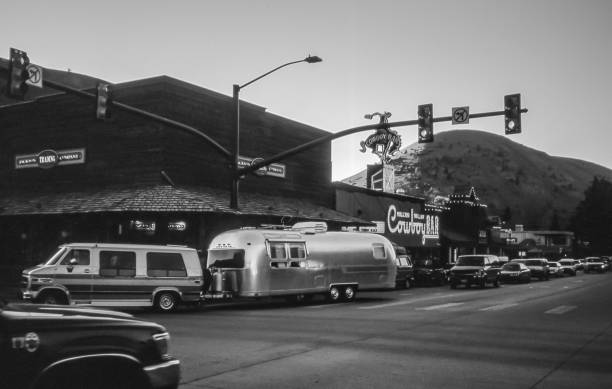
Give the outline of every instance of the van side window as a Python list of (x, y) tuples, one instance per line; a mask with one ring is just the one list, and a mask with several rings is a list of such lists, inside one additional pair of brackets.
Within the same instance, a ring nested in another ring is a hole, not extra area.
[(155, 252), (149, 252), (146, 254), (147, 272), (148, 277), (186, 277), (187, 273), (182, 255), (179, 253)]
[(123, 251), (100, 251), (100, 275), (106, 277), (134, 277), (136, 273), (136, 256), (135, 252)]
[(372, 246), (374, 259), (386, 259), (386, 253), (384, 245), (380, 243), (373, 243)]
[(77, 265), (90, 265), (90, 254), (89, 250), (83, 249), (71, 249), (68, 253), (62, 260), (60, 265), (69, 265), (71, 260), (75, 258), (78, 262)]

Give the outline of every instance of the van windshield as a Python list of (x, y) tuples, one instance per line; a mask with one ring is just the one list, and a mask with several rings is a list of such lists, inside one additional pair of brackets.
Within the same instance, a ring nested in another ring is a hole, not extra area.
[(208, 252), (207, 267), (224, 268), (244, 268), (245, 264), (245, 254), (244, 250), (228, 249), (222, 250), (209, 250)]
[(56, 263), (60, 257), (62, 257), (67, 250), (67, 248), (65, 247), (60, 247), (45, 263), (45, 265), (52, 265)]

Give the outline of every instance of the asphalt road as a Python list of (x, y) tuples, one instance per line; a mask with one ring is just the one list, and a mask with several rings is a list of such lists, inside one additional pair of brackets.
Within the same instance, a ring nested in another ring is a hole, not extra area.
[(485, 388), (612, 388), (612, 274), (583, 274), (577, 276), (519, 285), (503, 285), (499, 288), (451, 290), (448, 286), (417, 288), (407, 290), (360, 293), (353, 303), (325, 304), (321, 301), (299, 306), (280, 301), (217, 305), (165, 314), (144, 311), (134, 313), (139, 317), (159, 322), (168, 328), (172, 337), (171, 352), (182, 361), (181, 389), (212, 388)]

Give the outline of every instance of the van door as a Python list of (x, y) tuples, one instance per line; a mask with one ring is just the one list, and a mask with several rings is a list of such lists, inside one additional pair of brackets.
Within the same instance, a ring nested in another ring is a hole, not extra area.
[(76, 249), (74, 248), (69, 250), (56, 266), (54, 275), (56, 283), (64, 286), (69, 291), (72, 302), (77, 303), (87, 303), (91, 299), (92, 287), (92, 277), (91, 254), (89, 249)]

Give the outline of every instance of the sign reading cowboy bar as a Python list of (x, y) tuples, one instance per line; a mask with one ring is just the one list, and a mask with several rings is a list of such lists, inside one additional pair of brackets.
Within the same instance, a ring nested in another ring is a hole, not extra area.
[(34, 168), (41, 168), (46, 169), (54, 167), (58, 165), (62, 165), (81, 164), (85, 162), (85, 151), (84, 147), (79, 149), (62, 150), (58, 151), (48, 149), (42, 151), (37, 154), (17, 155), (15, 157), (15, 169)]

